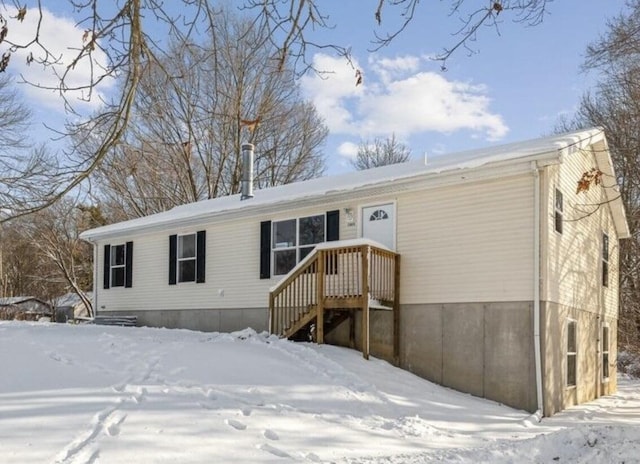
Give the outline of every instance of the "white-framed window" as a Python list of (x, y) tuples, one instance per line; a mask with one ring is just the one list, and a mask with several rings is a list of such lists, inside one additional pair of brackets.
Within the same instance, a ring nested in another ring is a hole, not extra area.
[(602, 239), (602, 257), (601, 274), (601, 278), (602, 286), (608, 287), (609, 277), (609, 238), (607, 234), (603, 232)]
[(325, 225), (325, 215), (321, 214), (293, 219), (272, 222), (272, 251), (273, 275), (283, 275), (288, 273), (295, 265), (312, 251), (316, 244), (324, 242), (326, 234)]
[(610, 345), (609, 336), (609, 325), (603, 325), (602, 330), (601, 342), (602, 364), (602, 376), (603, 380), (608, 380), (609, 376), (609, 349)]
[(196, 278), (196, 249), (197, 247), (196, 234), (177, 235), (177, 270), (178, 282), (195, 282)]
[(567, 373), (566, 378), (566, 386), (571, 387), (576, 386), (577, 376), (577, 321), (568, 318), (567, 323), (567, 333), (566, 356)]
[(125, 287), (126, 249), (124, 243), (119, 245), (112, 245), (110, 253), (110, 287)]
[(562, 234), (563, 230), (563, 196), (561, 191), (556, 187), (554, 195), (554, 227), (556, 232)]

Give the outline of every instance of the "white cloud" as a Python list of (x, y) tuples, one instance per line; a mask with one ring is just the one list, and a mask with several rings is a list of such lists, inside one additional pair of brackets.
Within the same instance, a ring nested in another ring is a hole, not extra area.
[(338, 146), (337, 150), (337, 154), (348, 159), (353, 160), (357, 157), (358, 149), (358, 145), (352, 142), (343, 142)]
[(420, 58), (415, 56), (404, 56), (392, 58), (379, 57), (375, 55), (371, 55), (369, 58), (368, 63), (376, 75), (378, 75), (382, 83), (387, 85), (394, 79), (402, 78), (418, 71), (420, 64)]
[[(313, 101), (333, 134), (356, 135), (360, 137), (385, 136), (391, 133), (406, 137), (418, 133), (430, 131), (449, 133), (461, 130), (470, 130), (473, 135), (490, 140), (497, 140), (505, 136), (508, 129), (501, 116), (490, 110), (490, 100), (486, 86), (448, 80), (442, 73), (420, 71), (420, 58), (407, 56), (390, 59), (375, 57), (370, 58), (368, 67), (373, 70), (369, 75), (365, 74), (362, 86), (355, 87), (354, 72), (343, 59), (316, 54), (314, 65), (320, 69), (330, 69), (335, 71), (324, 80), (317, 76), (306, 76), (302, 82), (303, 89)], [(371, 75), (377, 76), (378, 80), (371, 80)]]
[[(59, 77), (73, 60), (82, 44), (83, 30), (71, 19), (58, 16), (43, 7), (40, 33), (40, 40), (59, 62), (52, 66), (45, 67), (34, 62), (27, 66), (27, 57), (31, 52), (36, 60), (44, 58), (46, 53), (40, 48), (32, 44), (28, 49), (18, 49), (11, 55), (10, 72), (22, 75), (31, 85), (24, 86), (23, 90), (27, 97), (33, 99), (40, 105), (59, 110), (63, 110), (63, 102), (58, 91), (42, 89), (38, 87), (55, 87), (59, 85)], [(3, 11), (3, 16), (9, 20), (9, 33), (7, 39), (16, 44), (26, 44), (33, 40), (39, 18), (38, 9), (29, 8), (23, 23), (14, 18), (15, 10)], [(69, 74), (66, 82), (67, 88), (74, 88), (86, 85), (91, 79), (91, 64), (98, 73), (107, 63), (106, 55), (98, 48), (93, 55), (93, 63), (86, 58), (76, 64)], [(106, 79), (95, 91), (90, 102), (82, 102), (88, 95), (86, 91), (68, 90), (64, 94), (72, 104), (89, 109), (100, 106), (102, 93), (114, 84), (112, 79)]]

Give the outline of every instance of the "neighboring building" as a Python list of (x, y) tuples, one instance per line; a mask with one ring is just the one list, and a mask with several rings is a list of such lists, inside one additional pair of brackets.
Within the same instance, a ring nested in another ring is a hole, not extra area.
[(42, 317), (49, 317), (52, 313), (50, 304), (35, 297), (27, 296), (19, 296), (17, 297), (10, 297), (0, 298), (0, 319), (38, 320)]
[[(80, 319), (89, 317), (89, 311), (84, 303), (78, 294), (74, 292), (71, 292), (55, 298), (53, 302), (56, 316), (55, 318), (56, 322), (66, 322), (70, 320)], [(89, 303), (91, 302), (93, 297), (92, 292), (86, 292), (84, 295)]]
[[(142, 325), (188, 328), (211, 331), (230, 331), (248, 327), (288, 335), (318, 323), (317, 338), (357, 347), (393, 361), (424, 378), (469, 393), (546, 415), (616, 390), (616, 340), (618, 305), (618, 240), (630, 236), (604, 133), (595, 129), (429, 159), (428, 164), (417, 161), (260, 190), (241, 202), (241, 194), (180, 206), (163, 213), (89, 230), (81, 236), (95, 245), (95, 307), (98, 314), (135, 315)], [(368, 271), (351, 280), (352, 267), (344, 264), (354, 254), (356, 267), (385, 256), (387, 271)], [(602, 172), (602, 185), (592, 185), (588, 191), (576, 193), (577, 180), (593, 167)], [(304, 300), (304, 294), (324, 291), (322, 300)], [(353, 291), (360, 307), (337, 294)], [(302, 275), (305, 283), (299, 288), (286, 288)], [(378, 292), (381, 285), (393, 286), (388, 296)], [(379, 247), (355, 240), (361, 237), (381, 243)], [(269, 326), (269, 304), (275, 309)], [(317, 243), (328, 242), (311, 252)]]

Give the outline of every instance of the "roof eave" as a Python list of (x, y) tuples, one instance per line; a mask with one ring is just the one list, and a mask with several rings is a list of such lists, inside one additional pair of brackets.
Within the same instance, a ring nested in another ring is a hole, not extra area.
[[(522, 157), (486, 163), (478, 166), (450, 169), (443, 171), (420, 173), (402, 178), (385, 180), (352, 188), (346, 188), (303, 196), (298, 198), (286, 199), (267, 204), (259, 204), (238, 209), (205, 212), (180, 219), (176, 219), (111, 231), (100, 232), (100, 228), (94, 233), (90, 230), (82, 233), (80, 237), (84, 240), (94, 243), (102, 239), (122, 237), (134, 234), (145, 233), (164, 230), (168, 227), (175, 228), (186, 228), (208, 222), (217, 218), (233, 219), (244, 218), (279, 211), (285, 206), (289, 208), (307, 207), (315, 200), (325, 203), (329, 201), (337, 201), (374, 195), (378, 191), (385, 190), (391, 186), (395, 189), (407, 191), (416, 188), (423, 188), (435, 182), (439, 186), (445, 184), (450, 185), (466, 181), (469, 174), (485, 172), (496, 177), (509, 173), (510, 168), (519, 166), (523, 172), (529, 169), (530, 164), (533, 160), (540, 163), (557, 162), (561, 159), (560, 149), (544, 152)], [(260, 195), (258, 190), (255, 195)]]

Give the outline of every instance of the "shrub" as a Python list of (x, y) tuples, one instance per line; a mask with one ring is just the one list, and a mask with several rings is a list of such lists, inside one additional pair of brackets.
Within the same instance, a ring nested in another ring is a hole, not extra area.
[(621, 373), (625, 373), (632, 377), (636, 378), (640, 378), (640, 355), (627, 350), (624, 350), (619, 352), (617, 360), (618, 371)]

